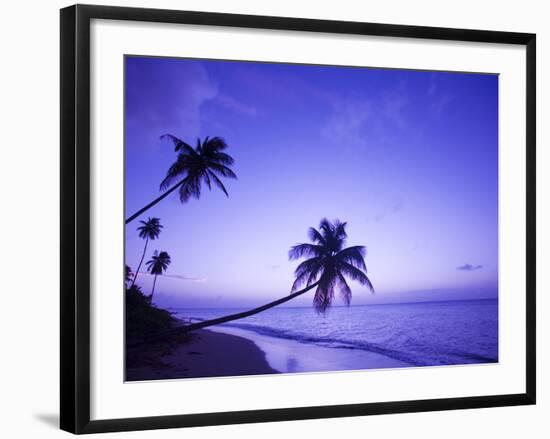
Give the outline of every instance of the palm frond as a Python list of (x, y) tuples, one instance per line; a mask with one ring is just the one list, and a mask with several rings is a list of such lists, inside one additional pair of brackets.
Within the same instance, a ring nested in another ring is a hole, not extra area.
[(203, 151), (208, 152), (219, 152), (226, 149), (227, 148), (227, 144), (223, 138), (217, 136), (210, 139), (207, 137), (203, 143)]
[(365, 246), (352, 246), (344, 249), (340, 251), (336, 254), (336, 258), (343, 261), (347, 262), (356, 267), (366, 272), (367, 271), (364, 259), (366, 252)]
[(335, 238), (344, 240), (347, 238), (347, 234), (345, 229), (347, 224), (347, 222), (342, 222), (338, 219), (333, 220), (333, 231)]
[(199, 199), (201, 191), (200, 186), (200, 180), (195, 176), (190, 176), (186, 179), (185, 183), (180, 186), (179, 193), (181, 203), (185, 203), (192, 197)]
[(339, 261), (338, 267), (342, 273), (361, 284), (366, 286), (374, 293), (374, 288), (371, 282), (365, 273), (359, 269), (348, 263), (343, 261)]
[(316, 282), (319, 276), (323, 274), (324, 268), (325, 268), (323, 264), (318, 264), (320, 265), (316, 268), (312, 269), (308, 278), (306, 282), (307, 286), (311, 285)]
[(325, 239), (324, 238), (318, 230), (313, 227), (310, 227), (308, 231), (308, 236), (311, 241), (319, 244), (323, 244), (325, 243)]
[(318, 257), (322, 255), (326, 252), (325, 248), (320, 245), (311, 244), (307, 243), (295, 244), (297, 245), (292, 246), (288, 253), (289, 260), (294, 260), (298, 259), (302, 257)]
[(211, 190), (211, 180), (208, 174), (208, 172), (206, 172), (203, 174), (203, 178), (209, 190)]
[(227, 166), (220, 164), (208, 162), (208, 168), (214, 172), (221, 175), (222, 176), (228, 178), (237, 179), (237, 175)]
[(332, 233), (332, 226), (330, 222), (327, 218), (323, 218), (320, 222), (319, 227), (321, 233), (325, 239), (333, 234)]
[(308, 259), (299, 264), (294, 273), (296, 277), (300, 277), (304, 275), (304, 274), (308, 276), (313, 271), (318, 269), (323, 263), (323, 259), (320, 257), (313, 257), (315, 258)]
[(229, 197), (229, 195), (225, 187), (222, 182), (212, 171), (208, 170), (207, 172), (213, 180), (216, 185), (217, 186), (224, 192), (227, 197)]
[(148, 270), (149, 272), (155, 263), (158, 257), (158, 252), (156, 249), (153, 253), (153, 255), (150, 260), (146, 261), (146, 266)]
[(315, 282), (318, 272), (323, 269), (322, 258), (317, 257), (310, 259), (306, 260), (299, 264), (295, 271), (295, 275), (296, 279), (293, 283), (291, 290), (291, 293), (296, 291), (303, 285), (308, 286)]
[(180, 153), (176, 161), (170, 167), (167, 172), (166, 176), (163, 180), (160, 185), (160, 190), (165, 190), (169, 188), (175, 180), (181, 178), (184, 174), (188, 174), (190, 166), (188, 157)]
[(212, 152), (207, 155), (207, 160), (210, 162), (216, 163), (228, 166), (230, 166), (234, 164), (234, 160), (229, 154), (221, 152)]
[(341, 250), (345, 243), (347, 236), (345, 231), (346, 223), (342, 223), (337, 219), (331, 223), (327, 218), (323, 218), (320, 223), (319, 227), (320, 233), (324, 239), (326, 245), (332, 252), (336, 252)]
[(350, 288), (341, 272), (338, 271), (337, 276), (337, 282), (341, 297), (344, 302), (347, 306), (349, 306), (351, 302), (352, 294), (351, 288)]
[(291, 287), (290, 294), (294, 293), (299, 290), (302, 286), (306, 284), (307, 277), (308, 273), (305, 273), (301, 276), (296, 277)]
[(161, 141), (162, 140), (167, 139), (171, 140), (175, 147), (175, 151), (181, 151), (191, 155), (196, 155), (196, 153), (194, 149), (188, 144), (182, 140), (171, 134), (165, 134), (160, 136)]
[[(195, 150), (199, 155), (202, 155), (202, 143), (200, 139), (201, 138), (197, 138), (197, 140)], [(206, 143), (208, 141), (208, 137), (206, 137), (205, 140)]]
[(171, 263), (171, 258), (167, 252), (165, 251), (161, 251), (158, 258), (161, 265), (165, 268)]

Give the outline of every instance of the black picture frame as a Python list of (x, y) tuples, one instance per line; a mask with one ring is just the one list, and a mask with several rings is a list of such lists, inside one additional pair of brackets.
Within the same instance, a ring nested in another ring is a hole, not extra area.
[[(536, 398), (536, 210), (535, 164), (536, 156), (536, 34), (336, 21), (283, 17), (275, 17), (119, 7), (77, 5), (61, 9), (61, 64), (61, 213), (61, 277), (60, 428), (76, 434), (167, 428), (352, 416), (535, 404)], [(526, 46), (526, 157), (527, 161), (526, 258), (527, 277), (526, 286), (526, 361), (525, 393), (503, 395), (324, 406), (214, 413), (188, 414), (121, 419), (90, 420), (90, 145), (90, 23), (92, 19), (121, 20), (315, 32), (510, 44)]]

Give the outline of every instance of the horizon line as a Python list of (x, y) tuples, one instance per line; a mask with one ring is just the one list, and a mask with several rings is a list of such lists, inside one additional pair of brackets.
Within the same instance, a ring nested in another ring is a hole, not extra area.
[[(461, 299), (428, 300), (409, 301), (401, 302), (372, 303), (368, 304), (346, 305), (332, 305), (331, 308), (346, 308), (357, 307), (374, 306), (397, 305), (420, 304), (436, 303), (457, 302), (487, 301), (492, 300), (499, 300), (498, 295), (494, 297), (473, 298)], [(164, 309), (170, 310), (173, 309), (234, 309), (236, 310), (249, 307), (254, 305), (241, 306), (243, 307), (231, 306), (219, 307), (207, 306), (195, 307), (191, 306), (183, 307), (178, 307), (170, 306)], [(293, 306), (288, 306), (282, 305), (277, 308), (312, 308), (311, 305)]]

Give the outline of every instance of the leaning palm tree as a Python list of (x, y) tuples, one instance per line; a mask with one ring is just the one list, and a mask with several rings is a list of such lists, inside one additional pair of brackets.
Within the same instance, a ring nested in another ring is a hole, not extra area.
[(167, 269), (171, 262), (171, 259), (168, 253), (164, 251), (159, 252), (155, 250), (154, 254), (150, 260), (145, 263), (147, 267), (149, 272), (154, 276), (154, 280), (150, 297), (151, 302), (152, 301), (157, 278), (158, 275), (162, 275)]
[(142, 256), (136, 271), (135, 271), (133, 279), (131, 286), (135, 284), (138, 274), (146, 254), (147, 247), (149, 240), (155, 240), (159, 235), (163, 227), (160, 223), (160, 219), (155, 217), (149, 217), (147, 221), (140, 221), (141, 225), (137, 229), (139, 233), (139, 237), (145, 240), (144, 250), (143, 251)]
[(210, 190), (213, 184), (229, 196), (221, 177), (236, 179), (236, 175), (231, 168), (234, 162), (233, 158), (224, 151), (228, 145), (221, 137), (206, 138), (202, 141), (198, 138), (195, 149), (182, 140), (170, 134), (164, 134), (160, 139), (169, 139), (173, 143), (178, 154), (176, 161), (169, 168), (166, 176), (160, 185), (160, 190), (166, 192), (126, 219), (127, 224), (175, 191), (179, 190), (180, 202), (185, 203), (192, 197), (199, 199), (201, 192), (201, 188), (203, 181)]
[[(290, 295), (251, 310), (214, 319), (195, 323), (179, 328), (179, 331), (186, 332), (247, 317), (289, 301), (316, 287), (313, 303), (316, 310), (320, 313), (325, 313), (333, 302), (336, 290), (338, 290), (345, 304), (350, 305), (352, 292), (346, 280), (346, 276), (358, 282), (374, 293), (374, 289), (366, 273), (366, 267), (364, 259), (366, 251), (364, 246), (355, 246), (344, 248), (347, 236), (345, 229), (347, 224), (336, 220), (331, 222), (324, 218), (320, 223), (319, 229), (310, 228), (308, 234), (312, 243), (297, 244), (290, 249), (288, 259), (293, 260), (304, 257), (309, 258), (299, 264), (295, 271), (296, 278), (292, 286)], [(301, 290), (297, 289), (304, 286)]]

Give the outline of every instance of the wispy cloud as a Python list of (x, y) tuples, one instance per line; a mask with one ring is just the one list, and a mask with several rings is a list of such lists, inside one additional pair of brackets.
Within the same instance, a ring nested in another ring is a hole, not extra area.
[(374, 216), (367, 219), (367, 221), (373, 221), (378, 223), (388, 217), (398, 214), (404, 210), (404, 203), (400, 200), (395, 202), (385, 209)]
[(224, 107), (235, 112), (247, 115), (252, 116), (256, 115), (257, 111), (255, 107), (248, 105), (233, 98), (229, 96), (220, 94), (216, 97), (215, 101), (219, 103)]
[(334, 105), (330, 118), (321, 131), (321, 135), (328, 139), (339, 139), (340, 144), (351, 145), (363, 144), (365, 136), (362, 132), (372, 114), (372, 104), (368, 101), (343, 101), (343, 100)]
[(454, 100), (454, 96), (449, 94), (443, 94), (433, 98), (431, 104), (431, 109), (433, 113), (436, 117), (441, 117)]
[(402, 129), (406, 128), (408, 124), (405, 114), (405, 110), (408, 104), (408, 98), (401, 89), (397, 89), (383, 96), (382, 101), (382, 112), (387, 119)]
[(432, 73), (427, 91), (428, 96), (430, 101), (430, 109), (433, 115), (437, 118), (441, 117), (454, 100), (455, 96), (442, 90), (440, 83), (439, 75), (435, 73)]
[[(163, 274), (162, 277), (181, 280), (185, 281), (196, 282), (200, 283), (207, 282), (207, 279), (202, 277), (187, 276), (183, 275), (171, 274)], [(139, 272), (139, 275), (154, 276), (147, 272)]]
[(474, 265), (467, 263), (466, 264), (459, 266), (456, 269), (460, 271), (470, 271), (479, 270), (483, 268), (483, 265)]
[(128, 58), (126, 66), (126, 73), (129, 83), (126, 90), (126, 113), (127, 131), (130, 136), (128, 144), (132, 145), (139, 144), (149, 148), (153, 147), (158, 144), (158, 135), (166, 133), (170, 133), (180, 137), (195, 137), (199, 134), (201, 127), (201, 119), (200, 108), (206, 102), (218, 96), (218, 87), (211, 81), (205, 68), (198, 62), (192, 62), (185, 60), (177, 62), (168, 59)]
[[(394, 139), (405, 130), (411, 130), (411, 125), (409, 121), (410, 98), (407, 92), (406, 82), (402, 81), (388, 90), (381, 92), (364, 93), (362, 97), (360, 91), (353, 97), (335, 94), (317, 92), (316, 97), (330, 106), (330, 117), (320, 132), (322, 136), (329, 139), (339, 139), (339, 143), (346, 146), (359, 147), (367, 146), (387, 151), (388, 146), (394, 146)], [(372, 142), (376, 138), (376, 145)]]
[(427, 92), (428, 96), (432, 96), (437, 92), (438, 88), (437, 79), (437, 74), (435, 73), (431, 73), (429, 84)]

